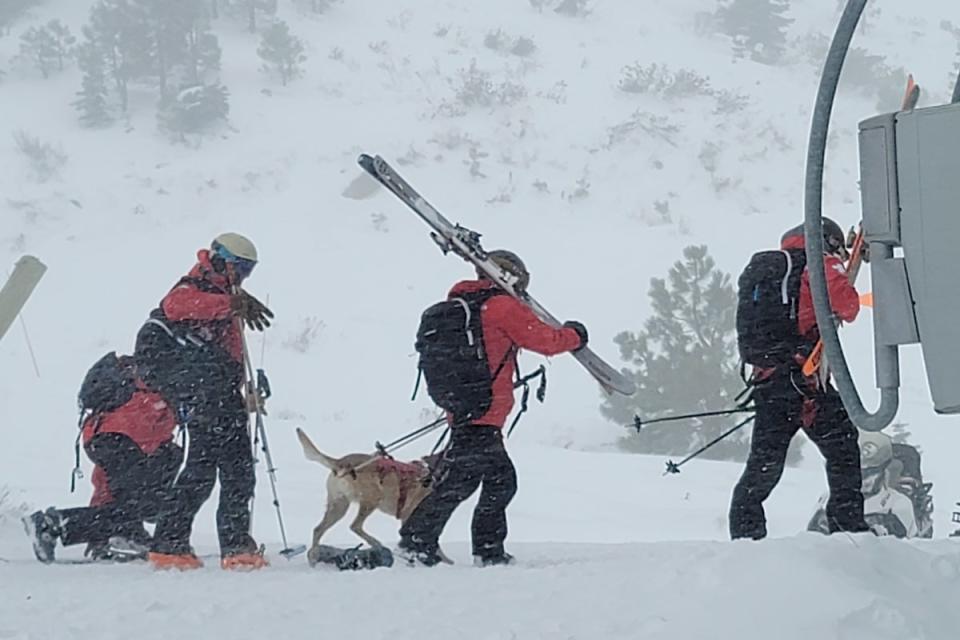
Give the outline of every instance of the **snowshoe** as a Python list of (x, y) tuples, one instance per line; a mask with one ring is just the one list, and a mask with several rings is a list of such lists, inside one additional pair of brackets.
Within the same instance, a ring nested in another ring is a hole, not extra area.
[(164, 553), (152, 552), (148, 553), (148, 559), (155, 569), (160, 570), (165, 570), (176, 569), (181, 571), (198, 569), (203, 566), (203, 563), (192, 551), (183, 553)]
[(55, 561), (55, 550), (57, 542), (61, 534), (61, 523), (59, 513), (52, 507), (45, 512), (37, 511), (30, 515), (22, 518), (23, 525), (27, 535), (31, 541), (35, 555), (39, 561), (48, 564)]
[(308, 561), (311, 567), (321, 563), (334, 565), (340, 570), (350, 570), (373, 569), (381, 567), (391, 567), (394, 561), (392, 552), (384, 547), (373, 547), (363, 548), (359, 547), (344, 549), (328, 545), (319, 545), (310, 549), (308, 553)]

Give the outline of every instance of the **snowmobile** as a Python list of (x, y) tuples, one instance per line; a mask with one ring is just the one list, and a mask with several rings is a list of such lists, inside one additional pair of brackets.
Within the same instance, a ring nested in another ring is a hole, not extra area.
[[(859, 439), (865, 519), (874, 532), (881, 535), (890, 535), (900, 538), (932, 538), (933, 532), (931, 483), (923, 483), (920, 452), (913, 446), (903, 443), (894, 443), (887, 434), (861, 431)], [(827, 534), (829, 531), (825, 508), (829, 495), (825, 494), (819, 501), (817, 510), (808, 525), (807, 530)]]

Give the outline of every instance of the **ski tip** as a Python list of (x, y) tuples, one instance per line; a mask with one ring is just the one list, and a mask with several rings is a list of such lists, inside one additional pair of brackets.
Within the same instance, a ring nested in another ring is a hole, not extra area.
[(357, 160), (358, 165), (370, 174), (375, 175), (375, 167), (374, 169), (375, 158), (374, 157), (364, 153), (359, 156)]

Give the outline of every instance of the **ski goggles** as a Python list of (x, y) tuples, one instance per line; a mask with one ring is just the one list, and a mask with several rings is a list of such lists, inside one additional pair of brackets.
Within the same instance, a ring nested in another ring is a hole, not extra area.
[(257, 263), (256, 261), (243, 258), (237, 256), (232, 253), (223, 246), (218, 244), (215, 248), (216, 255), (222, 259), (231, 266), (234, 274), (239, 280), (243, 280), (250, 276)]

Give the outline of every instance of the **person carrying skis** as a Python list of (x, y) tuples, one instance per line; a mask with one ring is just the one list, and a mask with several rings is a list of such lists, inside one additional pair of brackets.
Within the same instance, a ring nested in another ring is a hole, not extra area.
[(198, 251), (198, 263), (163, 299), (137, 337), (137, 350), (149, 371), (147, 382), (171, 398), (180, 413), (189, 434), (188, 458), (175, 484), (175, 508), (166, 513), (157, 524), (150, 559), (157, 568), (195, 568), (202, 565), (189, 544), (193, 520), (220, 477), (220, 500), (216, 518), (223, 568), (260, 568), (267, 564), (250, 532), (250, 503), (256, 482), (249, 430), (249, 412), (257, 398), (246, 398), (243, 391), (244, 375), (243, 324), (260, 331), (269, 326), (273, 312), (239, 287), (257, 265), (257, 252), (251, 240), (234, 233), (224, 233), (212, 242), (211, 249)]
[[(802, 224), (783, 234), (780, 252), (762, 252), (755, 255), (740, 279), (737, 327), (742, 359), (754, 367), (752, 382), (756, 416), (746, 468), (734, 490), (729, 515), (730, 538), (763, 539), (767, 533), (763, 503), (780, 480), (791, 441), (801, 427), (825, 457), (830, 496), (826, 508), (830, 531), (860, 532), (869, 530), (864, 516), (857, 429), (852, 424), (838, 394), (829, 382), (821, 383), (818, 375), (803, 377), (802, 366), (819, 338), (804, 251), (804, 228)], [(848, 277), (843, 261), (847, 256), (844, 232), (834, 221), (823, 217), (824, 258), (831, 307), (835, 315), (844, 322), (855, 321), (860, 309), (859, 295)]]
[[(86, 555), (95, 560), (123, 559), (127, 557), (145, 557), (151, 539), (144, 527), (144, 521), (154, 521), (168, 504), (174, 479), (183, 459), (182, 449), (174, 442), (174, 432), (177, 426), (176, 414), (162, 396), (146, 388), (137, 374), (133, 358), (129, 356), (116, 357), (112, 352), (95, 365), (81, 390), (81, 404), (84, 408), (80, 438), (86, 453), (95, 466), (91, 478), (95, 490), (88, 507), (38, 511), (23, 519), (38, 559), (45, 563), (54, 562), (57, 541), (64, 546), (87, 543)], [(84, 401), (84, 391), (92, 382), (104, 388), (113, 382), (109, 394), (117, 399), (99, 407), (91, 406)], [(120, 375), (110, 376), (110, 370), (116, 370)]]
[[(524, 304), (504, 291), (478, 269), (478, 279), (459, 282), (449, 292), (448, 299), (478, 312), (480, 333), (478, 342), (485, 353), (483, 364), (487, 373), (485, 410), (475, 417), (464, 418), (448, 413), (450, 440), (434, 473), (434, 489), (418, 506), (401, 527), (399, 551), (409, 562), (432, 567), (440, 562), (439, 538), (453, 511), (482, 485), (481, 494), (472, 519), (472, 548), (475, 561), (480, 566), (509, 564), (513, 557), (504, 550), (507, 527), (506, 509), (515, 494), (517, 486), (516, 470), (505, 448), (502, 429), (514, 405), (513, 386), (518, 351), (525, 348), (545, 356), (577, 351), (587, 345), (588, 331), (578, 322), (568, 322), (561, 328), (554, 328), (544, 323)], [(521, 259), (512, 252), (497, 249), (488, 253), (489, 259), (519, 279), (514, 289), (523, 293), (529, 282), (529, 273)], [(455, 365), (449, 362), (438, 362), (439, 380), (449, 381)], [(477, 390), (468, 386), (457, 391), (462, 397), (453, 399), (454, 403)], [(421, 367), (431, 385), (430, 371), (425, 368), (421, 350)]]

